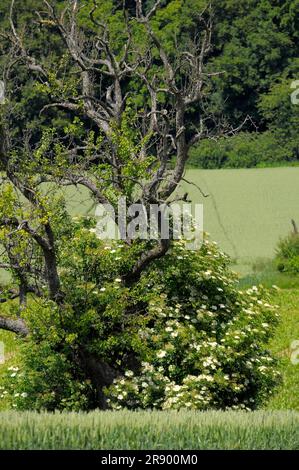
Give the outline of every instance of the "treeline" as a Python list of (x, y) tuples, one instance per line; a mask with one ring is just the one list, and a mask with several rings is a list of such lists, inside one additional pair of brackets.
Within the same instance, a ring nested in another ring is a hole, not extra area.
[[(212, 0), (213, 45), (206, 70), (214, 74), (206, 86), (206, 107), (196, 106), (190, 116), (190, 126), (198, 125), (202, 116), (206, 126), (223, 128), (223, 138), (208, 141), (203, 139), (191, 152), (190, 161), (191, 166), (207, 168), (264, 166), (298, 162), (299, 156), (299, 105), (291, 104), (291, 85), (299, 76), (299, 0)], [(210, 13), (207, 0), (165, 0), (162, 7), (155, 16), (153, 25), (166, 49), (175, 53), (177, 48), (189, 49), (190, 30), (195, 37), (202, 28), (198, 13), (206, 8), (207, 18)], [(50, 64), (53, 57), (62, 45), (53, 27), (53, 35), (49, 36), (36, 12), (43, 4), (42, 0), (15, 0), (14, 18), (19, 27), (23, 28), (26, 45), (46, 64)], [(38, 85), (20, 74), (20, 82), (27, 85), (15, 91), (16, 109), (16, 118), (22, 130), (31, 121), (31, 135), (36, 132), (38, 142), (42, 128), (61, 124), (69, 120), (70, 116), (62, 112), (60, 121), (52, 122), (51, 113), (38, 117), (36, 112), (41, 102), (47, 103), (46, 93), (42, 93)], [(115, 48), (122, 41), (124, 28), (123, 3), (117, 0), (100, 1), (98, 8), (105, 12), (110, 30), (115, 37)], [(9, 29), (9, 11), (11, 0), (2, 0), (0, 7), (0, 31), (6, 33)], [(2, 36), (0, 50), (1, 54), (0, 63), (1, 73), (5, 74), (6, 40)], [(134, 100), (143, 100), (143, 90), (138, 88), (136, 79), (136, 90), (128, 90), (132, 96), (130, 104), (134, 107)], [(85, 7), (82, 11), (82, 23), (87, 29), (93, 27)], [(126, 7), (134, 14), (135, 0), (126, 0)], [(132, 32), (135, 40), (140, 43), (144, 40), (137, 30)], [(155, 0), (148, 0), (143, 2), (149, 11), (155, 4)], [(55, 0), (55, 5), (58, 9), (66, 4), (64, 0)], [(44, 45), (43, 51), (34, 49), (42, 41)], [(84, 4), (93, 7), (94, 1), (88, 0)], [(53, 81), (57, 79), (57, 71), (53, 71)], [(61, 67), (67, 66), (67, 59)]]
[(230, 167), (234, 168), (275, 165), (287, 163), (295, 165), (299, 158), (299, 105), (291, 103), (292, 83), (299, 78), (299, 0), (242, 0), (218, 0), (214, 5), (214, 40), (215, 46), (211, 59), (216, 69), (226, 72), (215, 79), (215, 115), (226, 120), (238, 129), (247, 117), (247, 122), (237, 135), (217, 141), (203, 141), (191, 151), (191, 165), (206, 168), (215, 168)]

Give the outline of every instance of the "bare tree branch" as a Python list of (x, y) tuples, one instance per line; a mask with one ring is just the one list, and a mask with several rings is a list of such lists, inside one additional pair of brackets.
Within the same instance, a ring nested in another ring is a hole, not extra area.
[(23, 319), (19, 318), (20, 319), (11, 319), (6, 317), (0, 316), (0, 329), (7, 330), (5, 331), (10, 331), (22, 336), (26, 336), (30, 333), (27, 326)]

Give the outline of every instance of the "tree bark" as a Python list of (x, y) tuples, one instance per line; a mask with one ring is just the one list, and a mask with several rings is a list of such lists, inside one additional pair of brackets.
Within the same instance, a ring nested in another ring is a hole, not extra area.
[(81, 352), (80, 357), (80, 364), (82, 368), (86, 371), (86, 374), (90, 379), (93, 386), (97, 392), (96, 405), (101, 409), (107, 409), (108, 407), (107, 400), (103, 392), (103, 388), (111, 385), (116, 377), (119, 375), (119, 372), (108, 364), (94, 356), (85, 352)]
[(26, 336), (29, 334), (29, 330), (25, 323), (23, 319), (19, 318), (20, 319), (12, 319), (4, 317), (0, 317), (0, 329), (2, 329), (13, 332), (17, 334), (22, 336)]

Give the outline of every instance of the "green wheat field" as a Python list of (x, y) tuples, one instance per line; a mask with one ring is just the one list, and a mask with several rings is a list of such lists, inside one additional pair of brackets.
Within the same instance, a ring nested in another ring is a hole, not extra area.
[(178, 450), (187, 449), (288, 449), (292, 450), (298, 448), (299, 434), (299, 414), (292, 412), (255, 412), (251, 413), (241, 412), (129, 412), (125, 411), (115, 412), (109, 412), (47, 414), (27, 413), (2, 413), (0, 431), (0, 449), (58, 449), (82, 449), (93, 450), (98, 449), (121, 450), (174, 449)]

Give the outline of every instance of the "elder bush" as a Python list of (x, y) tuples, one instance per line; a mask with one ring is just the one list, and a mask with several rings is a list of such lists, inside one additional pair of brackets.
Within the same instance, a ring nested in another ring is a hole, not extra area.
[[(205, 240), (199, 251), (189, 251), (184, 240), (173, 242), (171, 249), (166, 256), (152, 263), (137, 282), (130, 286), (122, 282), (123, 276), (130, 270), (143, 248), (140, 241), (129, 248), (117, 241), (106, 244), (95, 236), (93, 221), (79, 220), (73, 224), (73, 237), (67, 234), (68, 242), (63, 247), (60, 265), (60, 272), (66, 297), (61, 309), (48, 300), (32, 299), (28, 305), (26, 317), (31, 333), (22, 346), (22, 364), (15, 375), (8, 371), (5, 389), (10, 392), (12, 406), (21, 409), (74, 410), (104, 407), (136, 409), (140, 408), (175, 409), (184, 408), (197, 409), (256, 408), (265, 401), (279, 380), (276, 363), (267, 349), (267, 344), (279, 319), (275, 308), (268, 303), (267, 292), (261, 287), (254, 287), (244, 292), (239, 290), (236, 275), (230, 270), (228, 257), (220, 251), (215, 243)], [(102, 384), (86, 365), (89, 357), (96, 363), (104, 364), (113, 371), (112, 380)]]

